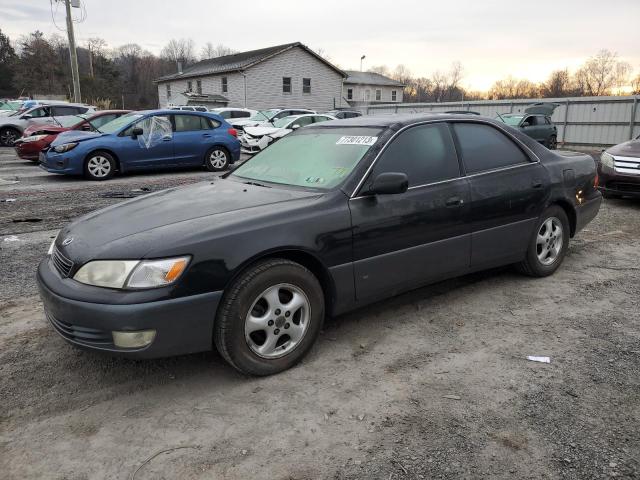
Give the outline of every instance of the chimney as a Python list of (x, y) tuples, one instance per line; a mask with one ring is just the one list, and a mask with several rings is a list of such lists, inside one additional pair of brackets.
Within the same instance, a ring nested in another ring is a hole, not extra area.
[(181, 74), (183, 73), (183, 63), (180, 61), (177, 62), (178, 69), (178, 73)]

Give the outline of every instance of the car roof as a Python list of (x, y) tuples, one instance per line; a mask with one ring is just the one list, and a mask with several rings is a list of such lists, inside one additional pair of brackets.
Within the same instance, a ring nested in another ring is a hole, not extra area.
[(398, 129), (416, 123), (439, 120), (443, 121), (448, 120), (476, 121), (481, 120), (485, 123), (503, 126), (505, 124), (496, 121), (487, 117), (481, 116), (462, 114), (430, 113), (419, 113), (417, 114), (397, 114), (370, 116), (363, 116), (339, 120), (333, 120), (312, 125), (313, 128), (328, 128), (341, 126), (348, 127), (374, 127)]

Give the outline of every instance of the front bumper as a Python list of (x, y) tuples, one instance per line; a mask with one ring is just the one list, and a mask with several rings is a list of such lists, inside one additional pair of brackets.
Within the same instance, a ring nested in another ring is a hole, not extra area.
[(239, 137), (241, 145), (241, 152), (247, 154), (253, 155), (259, 152), (265, 148), (271, 143), (273, 139), (267, 135), (258, 138), (249, 136), (246, 132)]
[(44, 145), (40, 142), (24, 142), (18, 141), (13, 145), (19, 158), (30, 160), (33, 161), (38, 161), (40, 152), (46, 145)]
[(71, 175), (83, 175), (83, 169), (82, 160), (70, 155), (70, 152), (58, 153), (49, 148), (48, 150), (40, 152), (39, 157), (39, 167), (50, 173), (66, 174)]
[(638, 174), (622, 174), (612, 169), (599, 164), (598, 172), (600, 185), (599, 190), (606, 194), (631, 197), (640, 198), (640, 170)]
[[(49, 266), (49, 259), (45, 258), (38, 268), (37, 281), (46, 317), (56, 332), (68, 342), (79, 347), (132, 358), (156, 358), (211, 350), (214, 321), (217, 307), (223, 292), (214, 292), (173, 299), (133, 304), (116, 304), (94, 303), (66, 298), (54, 292), (55, 285), (49, 284), (64, 281)], [(141, 330), (156, 330), (155, 340), (150, 345), (140, 348), (127, 349), (116, 347), (113, 342), (111, 331), (138, 331)], [(121, 292), (113, 290), (114, 297)]]

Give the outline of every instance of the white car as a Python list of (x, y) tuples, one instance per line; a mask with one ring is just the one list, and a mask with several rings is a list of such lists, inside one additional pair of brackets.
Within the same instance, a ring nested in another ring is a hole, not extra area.
[(36, 123), (44, 123), (51, 122), (53, 117), (57, 117), (87, 113), (92, 113), (96, 111), (95, 107), (83, 104), (61, 103), (57, 103), (49, 105), (39, 105), (22, 112), (17, 112), (8, 116), (0, 117), (0, 145), (12, 147), (16, 139), (21, 137), (25, 128)]
[(184, 105), (180, 106), (170, 106), (169, 109), (174, 110), (187, 111), (191, 111), (208, 112), (209, 110), (206, 106), (202, 105)]
[(214, 113), (219, 115), (226, 120), (243, 119), (247, 119), (257, 114), (257, 110), (242, 108), (225, 107), (216, 108), (210, 109), (210, 113)]
[(234, 120), (231, 121), (232, 126), (238, 131), (242, 131), (246, 127), (252, 127), (267, 123), (272, 123), (286, 117), (294, 115), (315, 114), (315, 111), (304, 109), (282, 109), (277, 108), (258, 111), (252, 117)]
[(297, 129), (305, 126), (330, 120), (335, 120), (336, 118), (332, 116), (324, 114), (305, 114), (285, 117), (274, 121), (273, 124), (264, 124), (253, 127), (245, 127), (244, 132), (238, 136), (241, 143), (241, 152), (248, 154), (254, 154), (262, 150), (274, 141), (287, 135)]

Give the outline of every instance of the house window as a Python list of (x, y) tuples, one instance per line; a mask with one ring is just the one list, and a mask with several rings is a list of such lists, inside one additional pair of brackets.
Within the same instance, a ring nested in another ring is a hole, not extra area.
[(188, 81), (187, 84), (187, 90), (188, 92), (192, 92), (193, 91), (192, 88), (192, 81)]
[(228, 82), (227, 77), (222, 77), (221, 80), (221, 89), (223, 93), (229, 92), (228, 91)]
[(282, 88), (283, 93), (291, 93), (291, 77), (283, 77), (283, 81)]
[(171, 85), (169, 84), (166, 85), (166, 90), (167, 100), (170, 100), (171, 98)]
[(202, 84), (201, 80), (197, 80), (196, 83), (196, 89), (198, 94), (202, 94)]
[(353, 90), (354, 89), (351, 88), (347, 89), (347, 98), (348, 100), (352, 100), (353, 98)]
[(391, 93), (391, 99), (392, 101), (396, 101), (397, 99), (397, 94), (396, 90), (392, 90)]
[(311, 92), (311, 79), (309, 78), (303, 78), (303, 93), (306, 94), (310, 94)]
[(376, 89), (375, 93), (375, 97), (376, 101), (380, 101), (381, 99), (381, 91), (380, 89)]

